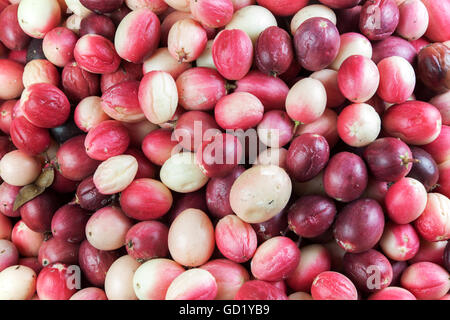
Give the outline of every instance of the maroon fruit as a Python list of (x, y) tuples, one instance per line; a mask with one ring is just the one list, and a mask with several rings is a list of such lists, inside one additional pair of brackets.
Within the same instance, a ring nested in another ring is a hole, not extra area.
[(21, 116), (17, 117), (12, 121), (10, 129), (11, 140), (17, 148), (31, 155), (37, 155), (45, 151), (49, 147), (50, 143), (50, 135), (47, 129), (37, 127), (26, 119), (25, 117)]
[(116, 27), (111, 19), (104, 15), (90, 14), (90, 15), (82, 19), (80, 26), (80, 36), (83, 36), (87, 34), (95, 34), (100, 35), (112, 41), (114, 37)]
[(414, 178), (422, 183), (428, 192), (432, 190), (436, 185), (438, 181), (439, 177), (439, 172), (438, 167), (434, 159), (429, 153), (422, 149), (418, 147), (411, 147), (412, 156), (415, 160), (413, 163), (411, 170), (408, 174), (408, 177)]
[(333, 156), (330, 160), (324, 172), (323, 181), (324, 188), (327, 195), (339, 201), (346, 202), (352, 201), (358, 198), (363, 194), (368, 182), (368, 174), (366, 166), (361, 158), (353, 153), (346, 152), (342, 152)]
[(337, 217), (333, 232), (336, 240), (339, 245), (348, 252), (355, 253), (363, 252), (374, 247), (381, 238), (385, 223), (383, 211), (377, 201), (370, 199), (360, 199), (349, 204), (340, 211)]
[(85, 237), (85, 227), (88, 220), (89, 219), (88, 212), (77, 205), (72, 205), (68, 204), (58, 209), (52, 219), (51, 226), (52, 233), (54, 237), (60, 239), (73, 243), (77, 243), (83, 241)]
[(144, 221), (136, 224), (128, 230), (125, 241), (128, 254), (135, 259), (141, 262), (155, 258), (159, 258), (166, 257), (168, 253), (168, 228), (163, 223), (156, 221)]
[(289, 228), (298, 235), (307, 238), (311, 238), (319, 236), (326, 232), (333, 222), (336, 214), (336, 207), (333, 201), (326, 197), (318, 195), (312, 195), (310, 196), (305, 196), (300, 198), (289, 208), (288, 215)]
[(50, 240), (44, 241), (39, 250), (39, 254), (38, 259), (40, 264), (45, 267), (53, 263), (64, 263), (69, 265), (78, 264), (78, 258), (79, 244), (70, 243), (64, 240), (55, 238), (51, 238)]
[(307, 181), (315, 177), (326, 165), (329, 159), (330, 151), (327, 140), (322, 136), (310, 133), (306, 133), (299, 136), (293, 140), (289, 148), (286, 163), (288, 173), (296, 180), (302, 182)]
[(29, 201), (20, 207), (20, 214), (23, 221), (31, 230), (42, 233), (47, 232), (51, 230), (51, 224), (52, 218), (59, 206), (60, 201), (59, 200), (55, 193), (47, 191), (44, 193)]
[(90, 176), (82, 181), (78, 186), (76, 192), (76, 199), (81, 208), (91, 211), (96, 211), (102, 208), (111, 203), (112, 199), (111, 195), (105, 195), (100, 193), (96, 187), (93, 181), (93, 176)]
[(339, 52), (340, 44), (340, 39), (339, 32), (334, 24), (328, 19), (319, 17), (315, 17), (309, 19), (302, 23), (295, 33), (294, 38), (294, 44), (298, 62), (306, 69), (312, 71), (322, 70), (333, 62)]
[(400, 13), (395, 0), (367, 0), (363, 6), (360, 17), (360, 29), (365, 36), (371, 40), (383, 40), (393, 34), (399, 22)]

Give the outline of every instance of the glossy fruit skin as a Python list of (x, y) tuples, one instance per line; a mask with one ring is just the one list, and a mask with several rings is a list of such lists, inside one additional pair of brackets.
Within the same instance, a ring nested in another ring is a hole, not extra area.
[(60, 144), (62, 144), (68, 140), (83, 133), (77, 126), (74, 121), (72, 117), (65, 122), (65, 123), (60, 126), (53, 128), (50, 129), (50, 134), (55, 141)]
[(362, 55), (354, 55), (344, 60), (338, 71), (338, 85), (343, 95), (352, 102), (359, 103), (365, 102), (374, 96), (379, 86), (380, 76), (377, 66), (372, 60)]
[(444, 252), (444, 258), (443, 256), (444, 261), (444, 265), (448, 272), (449, 271), (450, 273), (450, 246), (448, 242)]
[(42, 46), (43, 46), (43, 51), (47, 59), (55, 65), (59, 67), (63, 67), (73, 61), (74, 57), (73, 53), (76, 43), (78, 39), (77, 35), (72, 31), (66, 28), (62, 27), (58, 27), (48, 32), (44, 38)]
[(3, 27), (1, 28), (0, 33), (0, 40), (8, 49), (13, 50), (21, 50), (26, 48), (29, 43), (31, 39), (21, 28), (18, 22), (17, 14), (18, 8), (18, 4), (11, 4), (1, 11), (0, 18), (0, 22)]
[(395, 0), (369, 0), (363, 5), (360, 18), (360, 30), (371, 40), (383, 40), (392, 34), (395, 30), (399, 22), (399, 17), (400, 15), (398, 7)]
[(116, 31), (115, 38), (115, 47), (118, 53), (121, 58), (134, 63), (142, 63), (144, 59), (150, 56), (155, 51), (158, 46), (160, 38), (160, 23), (157, 15), (150, 10), (145, 8), (133, 11), (123, 18)]
[(375, 200), (369, 199), (361, 199), (353, 202), (344, 207), (338, 214), (333, 231), (334, 236), (338, 244), (347, 252), (356, 253), (360, 253), (372, 248), (375, 246), (382, 236), (385, 223), (384, 220), (384, 214), (382, 208)]
[(123, 4), (124, 0), (110, 0), (106, 2), (97, 0), (80, 0), (80, 3), (88, 9), (96, 12), (103, 13), (110, 13), (120, 8), (121, 8), (122, 4)]
[(236, 82), (236, 88), (233, 92), (247, 92), (252, 94), (258, 98), (264, 106), (264, 110), (278, 109), (283, 110), (285, 107), (285, 102), (289, 89), (285, 82), (279, 78), (270, 76), (258, 71), (250, 71), (246, 76)]
[(244, 283), (235, 295), (234, 300), (287, 300), (287, 296), (282, 290), (271, 284), (265, 281), (257, 280), (251, 280)]
[(371, 300), (417, 300), (415, 296), (409, 291), (405, 289), (404, 288), (391, 286), (381, 290), (380, 291), (373, 294), (367, 299)]
[(428, 241), (441, 241), (450, 239), (450, 220), (448, 219), (449, 215), (450, 201), (447, 197), (439, 193), (428, 193), (427, 203), (425, 209), (418, 219), (415, 222), (415, 227), (422, 238)]
[(375, 292), (383, 289), (389, 286), (392, 280), (393, 272), (391, 264), (385, 256), (376, 250), (371, 249), (362, 253), (346, 253), (344, 257), (344, 272), (360, 290), (367, 292)]
[(415, 295), (417, 299), (424, 300), (440, 299), (442, 297), (447, 293), (450, 287), (449, 274), (445, 269), (431, 262), (421, 262), (410, 265), (404, 272), (401, 278), (401, 283), (403, 287), (411, 291)]
[(447, 25), (449, 20), (448, 11), (450, 7), (446, 1), (440, 2), (436, 2), (428, 0), (421, 1), (425, 4), (429, 15), (429, 25), (425, 36), (430, 39), (434, 42), (442, 42), (448, 40), (450, 34), (448, 29), (442, 27)]
[[(227, 94), (226, 83), (225, 79), (215, 70), (211, 68), (199, 67), (195, 67), (187, 70), (181, 73), (176, 79), (179, 98), (179, 103), (185, 110), (198, 110), (203, 111), (212, 110), (219, 99)], [(198, 99), (198, 95), (202, 95), (202, 99)]]
[(390, 222), (389, 221), (386, 225), (383, 235), (380, 241), (380, 246), (385, 254), (387, 256), (391, 259), (397, 261), (406, 261), (414, 257), (417, 253), (419, 249), (420, 243), (419, 237), (417, 233), (411, 224), (403, 224), (401, 225)]
[(144, 178), (140, 179), (136, 179), (122, 192), (120, 200), (121, 206), (125, 213), (131, 218), (139, 220), (145, 220), (158, 219), (168, 212), (172, 204), (172, 195), (169, 189), (160, 182), (153, 179)]
[(231, 173), (236, 166), (240, 163), (243, 154), (242, 145), (238, 138), (232, 135), (224, 133), (226, 134), (219, 134), (215, 136), (209, 141), (205, 141), (201, 147), (197, 150), (196, 157), (197, 162), (204, 174), (210, 177), (223, 177)]
[(333, 156), (325, 169), (323, 180), (324, 189), (328, 196), (342, 202), (349, 202), (355, 200), (360, 197), (366, 188), (368, 181), (368, 172), (363, 160), (355, 154), (347, 152), (342, 152)]
[(263, 73), (271, 75), (277, 75), (282, 74), (287, 71), (294, 58), (294, 53), (291, 39), (289, 34), (284, 30), (278, 27), (272, 26), (263, 31), (258, 38), (255, 49), (255, 60), (257, 68)]
[(288, 218), (289, 228), (298, 235), (307, 238), (311, 238), (319, 236), (326, 232), (333, 222), (336, 214), (336, 207), (333, 201), (326, 197), (318, 195), (311, 195), (309, 196), (304, 196), (298, 199), (288, 210)]
[(105, 283), (106, 274), (108, 270), (115, 260), (119, 257), (119, 253), (116, 251), (105, 251), (99, 250), (95, 248), (85, 239), (81, 244), (79, 250), (78, 259), (78, 263), (83, 273), (87, 279), (92, 285), (102, 287)]
[(407, 224), (417, 219), (422, 213), (425, 208), (427, 200), (427, 193), (424, 186), (418, 181), (412, 178), (403, 178), (391, 185), (386, 194), (385, 201), (387, 212), (391, 220), (399, 224)]
[(118, 121), (112, 120), (108, 120), (100, 123), (90, 130), (87, 135), (84, 143), (86, 150), (86, 152), (92, 159), (104, 161), (114, 156), (121, 155), (128, 148), (130, 141), (128, 130)]
[(100, 35), (88, 34), (79, 39), (74, 50), (74, 56), (76, 61), (80, 66), (82, 68), (87, 71), (98, 74), (102, 74), (115, 72), (118, 68), (121, 60), (114, 47), (113, 43), (109, 40)]
[(314, 300), (357, 300), (358, 294), (355, 286), (352, 281), (342, 274), (337, 272), (330, 271), (326, 271), (319, 274), (314, 280), (311, 289), (311, 294)]
[(69, 266), (64, 264), (58, 263), (54, 263), (42, 269), (38, 276), (36, 284), (37, 294), (41, 300), (68, 300), (77, 290), (75, 287), (74, 279), (71, 279), (71, 276), (73, 276), (74, 270), (69, 268)]
[(99, 92), (99, 81), (100, 79), (98, 75), (87, 71), (83, 69), (75, 62), (67, 65), (64, 68), (61, 76), (62, 80), (62, 86), (70, 101), (78, 102), (87, 97), (97, 95)]
[(36, 83), (26, 88), (20, 100), (20, 107), (28, 121), (41, 128), (52, 128), (63, 124), (69, 117), (70, 109), (70, 105), (65, 93), (53, 85), (46, 83)]
[(125, 241), (128, 254), (139, 261), (144, 261), (160, 257), (166, 257), (168, 254), (168, 228), (163, 223), (156, 221), (144, 221), (136, 224), (128, 230)]
[(215, 299), (218, 290), (216, 281), (212, 274), (203, 269), (195, 268), (194, 269), (190, 269), (184, 272), (174, 279), (168, 288), (165, 298), (167, 300), (211, 300)]
[(229, 196), (232, 185), (237, 178), (245, 171), (244, 167), (238, 166), (233, 169), (231, 173), (223, 177), (218, 177), (210, 179), (207, 185), (206, 190), (206, 203), (208, 210), (210, 214), (217, 218), (221, 218), (227, 215), (234, 214), (230, 205)]
[(55, 193), (47, 191), (44, 193), (29, 201), (20, 207), (20, 214), (22, 219), (27, 226), (32, 230), (36, 232), (47, 232), (51, 230), (51, 224), (52, 218), (54, 214), (59, 207), (60, 202), (57, 197)]
[(256, 234), (251, 225), (243, 221), (235, 215), (228, 215), (220, 219), (215, 228), (215, 234), (216, 244), (220, 252), (227, 258), (237, 263), (244, 263), (252, 258), (257, 248), (257, 239)]
[(110, 196), (101, 194), (95, 186), (93, 179), (93, 175), (84, 179), (78, 186), (76, 190), (76, 200), (80, 207), (86, 210), (92, 211), (96, 211), (104, 207), (112, 202), (112, 197)]
[(109, 87), (102, 95), (101, 105), (103, 110), (107, 115), (116, 120), (125, 122), (134, 123), (144, 120), (145, 116), (140, 106), (138, 98), (139, 85), (139, 81), (125, 81)]
[(413, 158), (410, 148), (404, 142), (399, 139), (389, 137), (378, 139), (369, 145), (365, 150), (363, 154), (371, 173), (377, 180), (382, 181), (395, 182), (407, 175), (412, 168)]
[(244, 31), (237, 29), (231, 30), (223, 30), (215, 38), (212, 49), (212, 54), (215, 66), (223, 77), (229, 80), (240, 80), (247, 74), (250, 69), (253, 59), (253, 46), (250, 38)]
[(419, 101), (408, 101), (401, 104), (395, 105), (389, 108), (384, 114), (382, 124), (386, 132), (392, 136), (400, 138), (407, 143), (417, 145), (425, 145), (435, 140), (440, 134), (442, 122), (442, 118), (438, 109), (427, 103)]
[(402, 57), (412, 64), (416, 60), (417, 52), (412, 44), (408, 41), (399, 37), (391, 36), (387, 38), (374, 44), (373, 51), (372, 60), (377, 64), (382, 60), (389, 57), (396, 56)]
[(294, 139), (290, 145), (286, 161), (287, 169), (288, 173), (296, 180), (302, 182), (307, 181), (315, 177), (326, 165), (329, 159), (330, 151), (328, 143), (324, 137), (316, 134), (306, 133)]
[(438, 167), (435, 161), (431, 155), (427, 152), (421, 148), (417, 147), (411, 147), (412, 157), (418, 161), (413, 162), (412, 168), (407, 176), (415, 179), (421, 182), (424, 186), (427, 192), (431, 191), (438, 181), (439, 177), (439, 172)]
[(423, 146), (423, 149), (428, 152), (439, 165), (449, 160), (450, 160), (450, 126), (443, 125), (441, 128), (441, 131), (438, 137), (432, 142), (428, 144)]
[(78, 243), (84, 240), (85, 236), (85, 231), (84, 233), (85, 226), (89, 218), (87, 211), (76, 205), (71, 205), (69, 204), (62, 207), (56, 211), (52, 219), (51, 228), (52, 233), (54, 237), (63, 240), (73, 243)]
[[(197, 59), (205, 49), (208, 38), (205, 30), (201, 25), (201, 24), (189, 17), (175, 22), (170, 29), (167, 42), (168, 49), (172, 56), (179, 62), (191, 62)], [(187, 34), (191, 34), (188, 39), (184, 36)]]
[(37, 127), (27, 120), (25, 117), (21, 116), (22, 117), (17, 117), (12, 121), (10, 129), (11, 140), (17, 148), (22, 150), (31, 155), (37, 155), (45, 151), (49, 147), (50, 143), (50, 135), (47, 129)]
[(63, 144), (58, 151), (56, 158), (58, 165), (58, 170), (65, 178), (76, 181), (80, 181), (93, 174), (97, 167), (99, 162), (89, 157), (86, 152), (84, 147), (85, 135), (81, 135), (70, 139)]
[(87, 34), (97, 34), (102, 36), (112, 41), (114, 37), (116, 27), (111, 19), (104, 15), (95, 14), (91, 14), (81, 20), (79, 35), (81, 37)]
[[(333, 62), (338, 53), (340, 45), (340, 40), (339, 33), (335, 25), (329, 19), (318, 17), (313, 17), (302, 23), (295, 33), (294, 38), (294, 45), (296, 52), (298, 62), (306, 69), (312, 71), (322, 70)], [(313, 43), (310, 39), (314, 39)]]
[(198, 0), (196, 1), (190, 2), (190, 8), (191, 12), (195, 19), (202, 23), (202, 25), (212, 28), (217, 28), (225, 26), (232, 18), (234, 9), (232, 1), (228, 0), (222, 0), (218, 1), (210, 0)]
[(39, 250), (39, 257), (38, 255), (39, 263), (44, 267), (45, 267), (53, 263), (64, 263), (69, 265), (78, 264), (78, 256), (79, 244), (75, 244), (59, 239), (55, 238), (51, 238), (50, 240), (44, 241)]
[(174, 138), (178, 141), (179, 145), (185, 149), (191, 151), (199, 150), (202, 146), (204, 142), (210, 141), (215, 135), (220, 133), (220, 131), (217, 123), (213, 116), (203, 111), (188, 111), (181, 115), (176, 123), (175, 129), (172, 136)]
[(170, 158), (173, 149), (178, 145), (178, 141), (176, 139), (172, 139), (172, 131), (167, 129), (158, 129), (149, 133), (144, 139), (142, 143), (142, 150), (147, 158), (153, 163), (159, 166), (162, 166), (166, 160)]
[(0, 66), (4, 72), (0, 76), (1, 81), (4, 83), (0, 91), (0, 99), (5, 100), (14, 99), (19, 97), (24, 88), (22, 79), (23, 75), (24, 67), (23, 65), (17, 62), (7, 59), (0, 59)]

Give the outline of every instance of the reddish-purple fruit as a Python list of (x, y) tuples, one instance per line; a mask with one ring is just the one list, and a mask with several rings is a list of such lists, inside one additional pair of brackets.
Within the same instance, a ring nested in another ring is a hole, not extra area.
[(294, 38), (294, 45), (296, 52), (298, 62), (306, 69), (312, 71), (322, 70), (332, 63), (338, 54), (340, 46), (340, 39), (339, 32), (334, 23), (325, 18), (319, 17), (315, 17), (309, 19), (302, 23), (295, 33)]
[(300, 198), (289, 208), (288, 217), (289, 228), (301, 237), (310, 238), (319, 236), (326, 232), (333, 223), (336, 212), (336, 207), (333, 201), (326, 197), (318, 195), (312, 195), (308, 196), (304, 196)]
[(412, 156), (414, 160), (411, 171), (408, 173), (408, 177), (414, 178), (422, 183), (427, 191), (427, 192), (431, 191), (433, 187), (435, 187), (438, 182), (439, 176), (439, 172), (438, 167), (434, 159), (429, 153), (422, 149), (418, 147), (411, 147)]
[(414, 161), (410, 148), (404, 142), (399, 139), (389, 137), (378, 139), (370, 144), (365, 150), (363, 155), (373, 176), (378, 180), (381, 181), (395, 182), (404, 177), (410, 172)]
[(213, 136), (210, 141), (205, 141), (197, 151), (196, 158), (197, 163), (204, 174), (209, 177), (223, 177), (232, 172), (235, 167), (239, 164), (243, 153), (243, 149), (241, 143), (238, 138), (230, 134), (224, 133)]
[(20, 50), (25, 49), (30, 41), (30, 37), (23, 31), (19, 24), (17, 14), (18, 8), (18, 4), (11, 4), (1, 11), (0, 18), (0, 24), (3, 28), (0, 28), (0, 40), (8, 49), (13, 50)]
[(96, 187), (93, 181), (93, 176), (90, 176), (82, 181), (78, 186), (76, 192), (76, 200), (80, 207), (86, 210), (92, 211), (96, 211), (102, 208), (111, 203), (112, 199), (111, 195), (105, 195), (100, 193)]
[(385, 256), (376, 250), (371, 249), (361, 253), (346, 253), (343, 260), (344, 272), (353, 282), (357, 288), (365, 292), (376, 292), (389, 286), (393, 277), (393, 270), (390, 262)]
[(328, 196), (342, 202), (349, 202), (358, 199), (363, 193), (366, 188), (368, 181), (368, 174), (366, 166), (363, 160), (355, 154), (347, 152), (342, 152), (333, 156), (330, 160), (324, 172), (323, 181), (324, 189)]
[(442, 43), (433, 43), (421, 49), (418, 55), (418, 75), (424, 84), (429, 88), (437, 92), (444, 92), (450, 88), (450, 48)]
[(288, 70), (294, 58), (294, 54), (291, 37), (286, 31), (276, 26), (273, 26), (266, 29), (260, 34), (256, 43), (255, 54), (255, 61), (257, 68), (262, 72), (274, 76), (282, 74)]
[(367, 0), (363, 6), (360, 17), (360, 29), (365, 36), (371, 40), (383, 40), (393, 34), (399, 22), (400, 15), (396, 0)]
[(348, 252), (355, 253), (363, 252), (374, 247), (382, 237), (385, 222), (384, 214), (382, 209), (378, 202), (372, 199), (361, 199), (351, 203), (346, 206), (339, 212), (334, 228), (333, 233), (336, 240), (339, 245)]
[(315, 177), (326, 165), (329, 159), (330, 149), (327, 140), (322, 136), (310, 133), (305, 133), (294, 139), (289, 147), (286, 162), (288, 173), (296, 180), (302, 182), (307, 181)]
[(19, 260), (19, 253), (15, 246), (11, 241), (3, 239), (0, 239), (0, 272), (7, 268), (11, 266), (17, 265)]
[(273, 285), (268, 282), (259, 280), (251, 280), (244, 283), (236, 294), (233, 300), (288, 300), (286, 293), (282, 290)]
[(382, 60), (389, 57), (396, 56), (402, 57), (412, 64), (415, 60), (417, 56), (417, 52), (413, 45), (408, 41), (399, 37), (391, 36), (378, 42), (373, 45), (373, 51), (372, 60), (377, 64)]
[(86, 152), (84, 144), (86, 135), (81, 135), (70, 139), (63, 144), (59, 149), (56, 156), (57, 166), (59, 172), (67, 179), (75, 181), (80, 181), (93, 174), (97, 167), (99, 162), (89, 157)]
[(125, 0), (110, 0), (106, 1), (96, 0), (80, 0), (80, 2), (83, 6), (92, 11), (102, 13), (111, 13), (116, 10), (120, 9), (124, 1)]
[(116, 27), (113, 22), (110, 18), (104, 15), (95, 14), (91, 14), (81, 20), (80, 29), (79, 33), (80, 37), (81, 37), (87, 34), (95, 34), (100, 35), (112, 41), (114, 37)]
[(94, 96), (98, 94), (100, 87), (100, 79), (99, 75), (91, 73), (83, 69), (75, 62), (66, 65), (63, 70), (61, 75), (62, 81), (62, 86), (70, 101), (78, 102), (85, 98), (90, 96)]
[(73, 265), (78, 263), (78, 258), (79, 244), (70, 243), (64, 240), (55, 238), (52, 238), (48, 240), (43, 242), (39, 250), (39, 254), (38, 259), (40, 264), (45, 267), (50, 264), (55, 263), (64, 263), (69, 265)]
[(229, 198), (231, 187), (236, 179), (245, 171), (244, 167), (240, 166), (235, 167), (230, 174), (224, 177), (218, 177), (210, 179), (207, 185), (206, 190), (206, 203), (210, 214), (217, 218), (221, 218), (227, 215), (233, 214), (232, 207), (231, 209)]
[(79, 250), (78, 259), (78, 263), (83, 273), (91, 284), (101, 287), (104, 285), (106, 274), (109, 268), (115, 260), (119, 257), (119, 253), (115, 251), (105, 251), (99, 250), (95, 248), (86, 240), (81, 243)]
[(156, 221), (144, 221), (136, 224), (128, 230), (125, 241), (127, 253), (132, 257), (140, 261), (145, 261), (154, 258), (161, 257), (166, 257), (168, 253), (168, 228), (163, 223)]
[(60, 239), (73, 243), (77, 243), (83, 241), (85, 237), (85, 227), (87, 222), (89, 218), (88, 212), (77, 205), (72, 205), (68, 204), (58, 209), (52, 219), (51, 228), (52, 233), (54, 237)]
[(53, 193), (47, 191), (35, 198), (29, 201), (20, 207), (20, 214), (23, 221), (31, 230), (42, 233), (47, 232), (51, 230), (51, 224), (52, 218), (59, 206), (59, 202), (58, 197)]
[(287, 207), (270, 219), (264, 222), (251, 224), (257, 234), (258, 240), (261, 243), (274, 237), (279, 236), (283, 236), (287, 233), (288, 229)]

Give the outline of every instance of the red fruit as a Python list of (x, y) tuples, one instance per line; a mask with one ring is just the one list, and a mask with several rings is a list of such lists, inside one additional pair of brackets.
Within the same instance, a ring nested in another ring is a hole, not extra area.
[(65, 66), (62, 73), (62, 86), (67, 96), (71, 101), (78, 102), (83, 99), (90, 96), (94, 96), (98, 94), (99, 90), (99, 76), (95, 74), (89, 72), (83, 69), (75, 62), (74, 62)]
[(118, 54), (123, 59), (135, 63), (142, 63), (145, 58), (150, 56), (158, 46), (160, 38), (160, 23), (157, 15), (147, 8), (132, 11), (123, 18), (116, 31), (114, 44)]
[(145, 116), (140, 106), (138, 98), (138, 92), (140, 83), (137, 81), (125, 81), (108, 88), (103, 94), (101, 98), (102, 99), (101, 103), (103, 111), (112, 118), (119, 121), (133, 123), (141, 121), (145, 119)]
[(257, 246), (257, 239), (256, 234), (251, 225), (243, 221), (234, 215), (227, 215), (218, 222), (215, 229), (215, 237), (217, 246), (220, 252), (227, 258), (238, 263), (242, 263), (251, 259), (255, 253)]
[(43, 51), (46, 57), (50, 62), (59, 67), (63, 67), (73, 61), (74, 57), (74, 49), (78, 39), (77, 35), (72, 31), (66, 28), (62, 27), (57, 27), (52, 30), (45, 35), (42, 45)]
[(405, 143), (417, 145), (423, 145), (433, 142), (439, 135), (441, 130), (442, 118), (439, 110), (430, 104), (419, 101), (408, 101), (401, 104), (395, 105), (389, 108), (385, 113), (382, 120), (383, 127), (386, 133), (394, 137), (401, 138)]
[(239, 29), (233, 29), (231, 30), (223, 30), (215, 38), (212, 48), (212, 55), (214, 63), (220, 74), (229, 80), (240, 80), (247, 74), (251, 67), (253, 59), (253, 47), (252, 42), (248, 35), (243, 31)]
[(385, 254), (391, 259), (397, 261), (406, 261), (414, 257), (418, 252), (420, 243), (419, 238), (415, 230), (410, 224), (406, 224), (400, 225), (389, 222), (386, 226), (382, 237), (380, 241), (380, 246)]
[(79, 34), (81, 37), (87, 34), (95, 34), (100, 35), (112, 41), (114, 40), (114, 36), (116, 31), (116, 27), (112, 20), (108, 17), (104, 15), (96, 14), (91, 14), (81, 20)]
[(282, 290), (271, 284), (267, 282), (259, 280), (251, 280), (244, 283), (240, 288), (236, 294), (233, 300), (288, 300), (287, 295)]
[(127, 253), (132, 257), (140, 261), (144, 261), (160, 257), (160, 258), (168, 256), (168, 228), (160, 222), (156, 221), (144, 221), (136, 224), (128, 230), (125, 241)]
[(11, 185), (5, 182), (3, 182), (0, 186), (0, 213), (8, 217), (19, 217), (20, 215), (20, 211), (18, 210), (14, 211), (13, 208), (15, 200), (20, 191), (21, 187)]
[(139, 220), (145, 220), (158, 219), (168, 212), (172, 204), (172, 195), (169, 189), (159, 181), (152, 179), (145, 178), (134, 180), (122, 193), (120, 199), (122, 210), (131, 218)]
[(85, 150), (85, 135), (81, 135), (70, 139), (63, 144), (59, 149), (56, 155), (57, 167), (59, 172), (67, 179), (76, 181), (80, 181), (93, 174), (97, 167), (99, 162), (89, 157)]
[(17, 14), (18, 8), (18, 4), (11, 4), (2, 10), (0, 16), (0, 24), (2, 27), (0, 30), (0, 40), (8, 49), (13, 50), (20, 50), (25, 49), (30, 41), (30, 37), (23, 31), (19, 24)]
[(69, 265), (78, 264), (78, 258), (79, 244), (75, 244), (67, 242), (67, 241), (55, 238), (51, 238), (50, 240), (44, 241), (39, 250), (39, 254), (38, 258), (40, 264), (44, 267), (54, 263), (63, 263)]
[(230, 0), (199, 0), (190, 2), (190, 10), (194, 18), (198, 21), (204, 26), (212, 28), (218, 28), (224, 26), (230, 22), (233, 16), (233, 2)]
[(167, 129), (158, 129), (148, 134), (144, 139), (142, 143), (142, 150), (147, 158), (153, 163), (161, 167), (167, 159), (169, 159), (174, 149), (178, 144), (178, 141), (174, 138), (172, 140), (172, 131)]
[(102, 74), (115, 72), (118, 68), (121, 60), (114, 47), (113, 43), (109, 40), (99, 35), (88, 34), (79, 39), (74, 50), (74, 57), (79, 66), (85, 70), (93, 73)]
[(10, 129), (11, 140), (17, 148), (31, 155), (37, 155), (45, 151), (49, 147), (50, 143), (50, 135), (47, 129), (37, 127), (30, 122), (24, 117), (20, 116), (21, 117), (17, 117), (12, 121)]
[(112, 120), (108, 120), (100, 123), (90, 130), (87, 135), (84, 143), (87, 155), (93, 159), (103, 161), (108, 159), (111, 157), (123, 154), (128, 147), (130, 142), (128, 131), (119, 121)]
[(66, 122), (69, 117), (70, 111), (70, 104), (65, 94), (59, 89), (52, 84), (44, 83), (37, 83), (30, 86), (25, 89), (20, 100), (20, 107), (28, 121), (37, 126), (43, 128), (53, 128), (61, 125)]
[(300, 260), (300, 250), (297, 246), (297, 244), (287, 237), (277, 236), (266, 241), (258, 247), (251, 261), (251, 272), (258, 280), (273, 281), (277, 281), (282, 280), (290, 276), (296, 268)]
[(27, 226), (33, 231), (42, 233), (47, 232), (51, 230), (51, 224), (52, 218), (54, 214), (59, 207), (59, 201), (56, 195), (52, 192), (45, 191), (44, 193), (29, 201), (20, 207), (20, 214), (22, 219)]
[(448, 197), (438, 193), (429, 193), (425, 209), (418, 219), (415, 222), (415, 226), (422, 238), (428, 241), (441, 241), (450, 239), (450, 201)]
[(345, 276), (340, 273), (331, 271), (326, 271), (319, 274), (314, 280), (311, 289), (311, 294), (314, 300), (357, 300), (358, 296), (357, 290), (351, 280)]
[(67, 265), (59, 263), (54, 263), (42, 269), (38, 276), (36, 284), (36, 289), (40, 300), (68, 300), (77, 290), (76, 286), (77, 284), (77, 278), (76, 269)]

